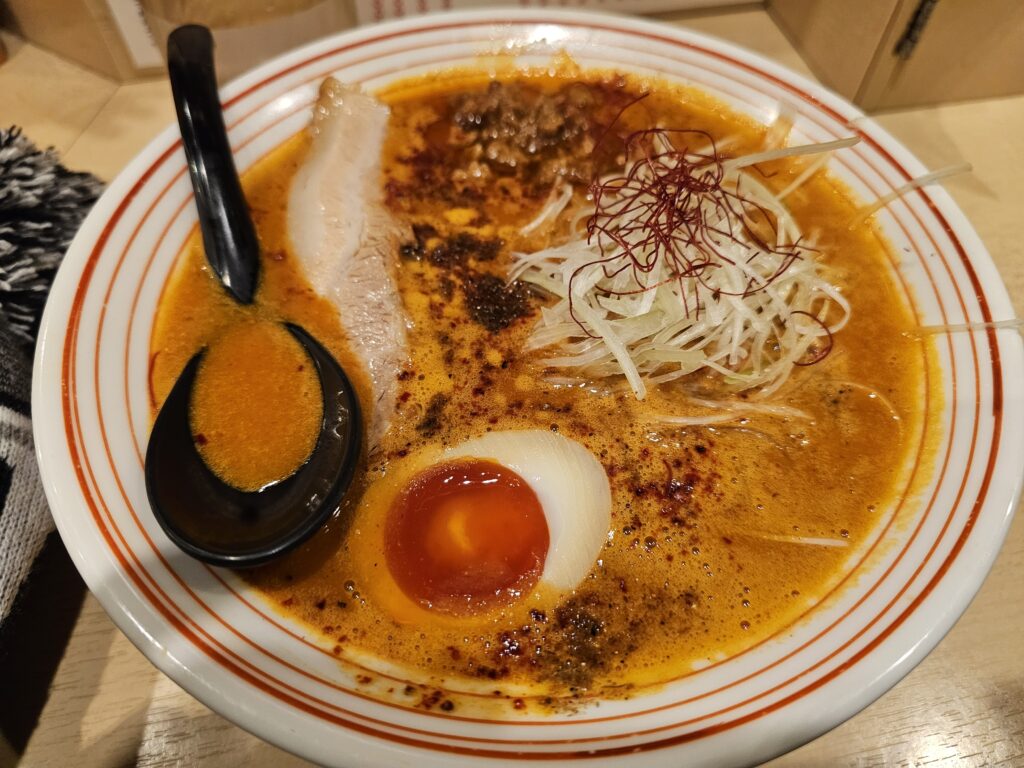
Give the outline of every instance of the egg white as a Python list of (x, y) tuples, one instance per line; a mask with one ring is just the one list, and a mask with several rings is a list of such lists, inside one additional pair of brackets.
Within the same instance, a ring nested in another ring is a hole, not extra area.
[(593, 566), (607, 537), (611, 522), (611, 493), (606, 472), (595, 456), (581, 444), (554, 432), (542, 430), (492, 432), (449, 448), (442, 455), (443, 461), (472, 458), (490, 460), (507, 468), (523, 478), (536, 495), (545, 515), (549, 533), (549, 547), (539, 582), (558, 590), (572, 590), (585, 578)]
[(456, 615), (431, 610), (405, 594), (390, 573), (384, 558), (387, 516), (396, 498), (418, 475), (439, 464), (475, 458), (495, 462), (520, 476), (536, 494), (548, 525), (549, 543), (542, 573), (527, 599), (540, 610), (553, 607), (564, 593), (575, 588), (585, 579), (599, 556), (611, 524), (611, 492), (606, 472), (594, 455), (575, 441), (545, 430), (492, 432), (445, 449), (430, 445), (389, 464), (386, 474), (367, 488), (356, 510), (348, 540), (349, 557), (361, 592), (378, 602), (398, 623), (431, 626), (483, 627), (513, 606), (499, 605), (479, 613)]

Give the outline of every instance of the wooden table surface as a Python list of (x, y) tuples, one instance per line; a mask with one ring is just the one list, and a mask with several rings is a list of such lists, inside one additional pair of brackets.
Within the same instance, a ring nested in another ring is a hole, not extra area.
[[(774, 768), (801, 766), (1024, 766), (1024, 603), (1024, 520), (1018, 515), (988, 580), (962, 619), (926, 660), (885, 696), (839, 728), (770, 764)], [(26, 766), (73, 766), (79, 768), (122, 766), (296, 766), (308, 764), (258, 740), (200, 704), (152, 666), (113, 625), (95, 600), (88, 596), (53, 683), (50, 697), (19, 765)], [(163, 79), (118, 85), (27, 44), (5, 37), (12, 58), (0, 68), (0, 123), (20, 125), (37, 144), (56, 146), (70, 168), (91, 171), (108, 180), (174, 116), (168, 85)], [(1024, 96), (881, 114), (878, 121), (932, 168), (968, 161), (974, 174), (949, 181), (947, 187), (977, 229), (995, 259), (1020, 314), (1024, 308), (1024, 246), (1021, 239), (1024, 192)], [(664, 17), (664, 22), (708, 32), (760, 52), (797, 71), (809, 74), (806, 64), (761, 8), (747, 8), (725, 13)]]

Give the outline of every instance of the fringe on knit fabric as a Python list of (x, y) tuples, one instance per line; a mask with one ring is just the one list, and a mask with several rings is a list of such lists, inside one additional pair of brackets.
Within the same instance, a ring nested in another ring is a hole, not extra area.
[(39, 551), (53, 526), (40, 481), (33, 446), (30, 416), (31, 361), (42, 312), (54, 275), (80, 224), (102, 190), (103, 184), (90, 174), (71, 172), (61, 165), (54, 150), (39, 150), (15, 128), (0, 131), (0, 624), (7, 617)]

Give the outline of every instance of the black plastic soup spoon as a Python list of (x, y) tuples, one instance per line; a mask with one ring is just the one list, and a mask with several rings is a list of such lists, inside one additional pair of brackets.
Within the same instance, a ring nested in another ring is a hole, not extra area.
[[(226, 484), (205, 464), (195, 444), (190, 423), (191, 394), (205, 349), (190, 359), (161, 408), (152, 429), (145, 458), (145, 476), (148, 496), (156, 519), (172, 541), (185, 552), (207, 563), (230, 567), (246, 567), (261, 564), (297, 546), (315, 532), (332, 514), (353, 479), (362, 444), (362, 420), (355, 390), (342, 368), (325, 348), (299, 326), (286, 323), (285, 327), (303, 347), (313, 363), (321, 386), (323, 414), (315, 447), (309, 457), (292, 475), (255, 491), (243, 491)], [(231, 296), (242, 304), (252, 303), (259, 279), (259, 246), (231, 154), (216, 86), (212, 36), (206, 27), (190, 25), (175, 29), (168, 38), (168, 68), (207, 259)]]

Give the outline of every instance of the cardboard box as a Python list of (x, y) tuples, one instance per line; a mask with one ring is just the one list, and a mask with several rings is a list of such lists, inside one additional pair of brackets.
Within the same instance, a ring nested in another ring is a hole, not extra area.
[(1, 0), (0, 5), (0, 23), (25, 39), (116, 80), (123, 81), (161, 72), (164, 68), (162, 51), (150, 34), (135, 0)]
[(203, 24), (212, 30), (215, 41), (215, 56), (218, 80), (223, 83), (274, 57), (311, 41), (350, 27), (355, 23), (351, 0), (189, 0), (137, 0), (155, 40), (164, 41), (175, 27), (189, 23)]
[(355, 0), (356, 19), (359, 24), (367, 24), (422, 13), (494, 7), (549, 8), (561, 10), (570, 9), (579, 9), (630, 14), (638, 14), (701, 9), (749, 4), (752, 0), (570, 0), (498, 0), (392, 0), (386, 3), (379, 0)]
[(852, 3), (837, 0), (768, 0), (768, 10), (824, 84), (869, 111), (1024, 93), (1024, 3), (1016, 0), (861, 0)]
[[(565, 0), (447, 0), (231, 0), (0, 0), (0, 23), (26, 39), (120, 82), (163, 72), (166, 34), (181, 23), (199, 23), (210, 27), (215, 35), (218, 78), (223, 82), (289, 49), (355, 25), (426, 12), (493, 6), (567, 7)], [(750, 0), (572, 0), (572, 6), (632, 13), (736, 5)]]
[(200, 23), (211, 27), (215, 36), (218, 78), (223, 82), (282, 52), (354, 24), (352, 0), (173, 0), (0, 0), (0, 23), (26, 39), (120, 82), (165, 72), (165, 36), (180, 23)]

